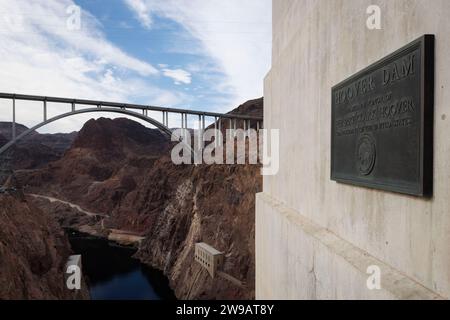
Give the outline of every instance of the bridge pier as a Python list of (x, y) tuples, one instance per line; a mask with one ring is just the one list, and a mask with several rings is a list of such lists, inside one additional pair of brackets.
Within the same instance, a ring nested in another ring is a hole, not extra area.
[[(11, 140), (3, 146), (0, 146), (0, 154), (4, 153), (9, 148), (22, 138), (45, 125), (63, 118), (79, 114), (91, 112), (109, 112), (125, 114), (135, 117), (148, 122), (170, 136), (174, 135), (169, 128), (169, 113), (177, 114), (181, 114), (181, 128), (184, 129), (184, 140), (189, 133), (188, 128), (188, 115), (199, 116), (199, 130), (202, 138), (206, 127), (206, 117), (214, 117), (215, 121), (215, 129), (222, 133), (222, 119), (229, 119), (230, 136), (236, 131), (237, 119), (244, 121), (250, 129), (251, 120), (257, 121), (258, 127), (263, 118), (250, 115), (232, 114), (226, 114), (204, 111), (199, 111), (184, 109), (169, 108), (153, 106), (89, 100), (27, 95), (6, 93), (0, 93), (0, 99), (12, 99), (12, 121)], [(17, 135), (16, 126), (16, 100), (43, 102), (43, 122), (39, 123), (26, 131)], [(62, 113), (50, 118), (48, 116), (47, 102), (62, 104), (66, 104), (71, 106), (71, 111), (66, 113)], [(162, 112), (162, 123), (148, 116), (148, 110), (156, 112)], [(223, 145), (224, 139), (222, 135), (216, 133), (215, 145)], [(76, 110), (76, 104), (92, 106), (88, 109), (84, 108)], [(200, 144), (204, 147), (203, 138)], [(142, 110), (142, 115), (139, 111)]]
[(12, 130), (12, 140), (15, 140), (16, 138), (16, 101), (14, 97), (13, 99), (13, 109), (12, 107), (13, 113)]
[(203, 150), (204, 144), (203, 136), (204, 128), (204, 117), (202, 115), (198, 115), (199, 119), (198, 136), (198, 140), (200, 150)]
[(221, 122), (221, 118), (215, 117), (214, 120), (215, 138), (214, 137), (215, 146), (216, 148), (221, 145)]
[(162, 122), (164, 126), (168, 127), (168, 112), (166, 111), (162, 111)]
[(47, 102), (48, 101), (44, 100), (43, 105), (43, 117), (45, 123), (47, 120)]

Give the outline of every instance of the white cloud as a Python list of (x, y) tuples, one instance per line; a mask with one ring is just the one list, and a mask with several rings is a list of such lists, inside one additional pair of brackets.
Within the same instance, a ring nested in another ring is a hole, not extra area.
[[(191, 35), (200, 40), (203, 45), (203, 52), (215, 59), (227, 77), (226, 81), (220, 85), (219, 90), (232, 93), (235, 98), (233, 104), (241, 103), (245, 100), (263, 95), (263, 80), (270, 67), (271, 59), (271, 0), (265, 0), (179, 0), (143, 0), (135, 1), (125, 0), (143, 26), (147, 28), (152, 26), (152, 16), (157, 15), (172, 19), (184, 27)], [(136, 3), (139, 3), (139, 10), (136, 9)], [(187, 46), (184, 50), (191, 50)]]
[[(66, 9), (75, 3), (71, 0), (50, 1), (46, 0), (0, 0), (0, 7), (0, 67), (0, 91), (5, 92), (70, 97), (127, 102), (138, 99), (154, 104), (167, 104), (174, 105), (189, 99), (179, 93), (171, 92), (149, 85), (145, 78), (160, 73), (157, 69), (147, 62), (134, 58), (107, 40), (102, 32), (100, 23), (88, 12), (82, 11), (81, 22), (81, 30), (70, 30), (65, 26), (68, 16)], [(27, 108), (18, 106), (18, 121), (30, 126), (40, 121), (42, 116), (40, 107)], [(65, 131), (81, 125), (83, 120), (79, 118), (68, 118), (54, 123), (42, 131)], [(4, 100), (0, 104), (0, 121), (11, 121), (9, 108)]]
[(147, 28), (150, 28), (152, 21), (149, 10), (144, 1), (142, 0), (125, 0), (126, 4), (134, 11), (137, 17), (143, 26)]
[[(160, 65), (161, 72), (148, 62), (135, 58), (110, 42), (102, 31), (102, 24), (87, 11), (82, 11), (81, 30), (69, 30), (66, 25), (68, 17), (67, 8), (74, 4), (73, 0), (50, 1), (46, 0), (0, 0), (0, 91), (7, 92), (116, 101), (138, 101), (157, 105), (176, 106), (183, 102), (183, 107), (187, 107), (195, 100), (195, 96), (173, 90), (169, 91), (149, 84), (148, 77), (160, 74), (169, 74), (173, 80), (181, 84), (191, 84), (191, 74), (201, 77), (213, 77), (207, 90), (213, 92), (217, 85), (221, 94), (233, 93), (235, 100), (231, 102), (220, 97), (215, 102), (231, 107), (247, 99), (262, 95), (262, 80), (270, 65), (270, 0), (192, 0), (188, 1), (174, 0), (125, 0), (144, 27), (152, 27), (152, 14), (158, 14), (178, 22), (192, 35), (201, 41), (199, 48), (187, 41), (179, 43), (179, 48), (191, 52), (198, 50), (214, 58), (218, 66), (205, 64), (200, 61), (190, 65), (179, 67)], [(31, 126), (42, 119), (42, 110), (37, 104), (32, 108), (25, 108), (26, 103), (20, 103), (17, 116), (19, 121)], [(78, 129), (84, 120), (92, 116), (87, 115), (59, 120), (42, 131), (49, 132)], [(10, 121), (10, 106), (8, 101), (0, 101), (0, 121)], [(225, 82), (220, 82), (213, 74), (220, 70), (228, 76)]]
[(182, 69), (170, 69), (166, 68), (162, 70), (162, 71), (164, 75), (165, 76), (170, 78), (174, 80), (174, 83), (178, 85), (182, 83), (186, 84), (190, 84), (192, 80), (191, 78), (191, 74), (188, 72)]

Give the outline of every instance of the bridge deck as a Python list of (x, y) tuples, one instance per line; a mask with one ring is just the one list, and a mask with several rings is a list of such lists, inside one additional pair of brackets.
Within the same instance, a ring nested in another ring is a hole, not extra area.
[(234, 114), (226, 113), (228, 114), (194, 110), (184, 109), (154, 106), (135, 104), (111, 102), (103, 101), (67, 98), (55, 97), (41, 96), (7, 93), (0, 93), (0, 99), (6, 99), (44, 102), (63, 103), (75, 105), (85, 105), (117, 108), (136, 109), (142, 110), (174, 113), (196, 115), (211, 117), (235, 119), (250, 120), (263, 121), (262, 117), (247, 115)]
[[(12, 101), (12, 136), (10, 141), (4, 145), (0, 147), (0, 155), (7, 150), (19, 140), (43, 126), (66, 117), (84, 113), (101, 112), (106, 112), (119, 113), (135, 117), (147, 122), (156, 127), (169, 136), (174, 137), (173, 133), (169, 126), (169, 114), (174, 114), (181, 115), (181, 129), (188, 129), (189, 124), (188, 119), (188, 115), (193, 115), (198, 116), (198, 130), (203, 133), (205, 129), (205, 117), (214, 117), (214, 124), (215, 130), (221, 131), (221, 119), (227, 119), (230, 123), (230, 127), (236, 130), (238, 121), (243, 124), (244, 130), (251, 128), (251, 122), (255, 123), (258, 131), (262, 126), (263, 118), (258, 116), (232, 113), (219, 113), (204, 111), (164, 107), (103, 101), (42, 96), (7, 93), (0, 93), (0, 99), (7, 99)], [(22, 133), (18, 137), (16, 134), (16, 100), (42, 102), (43, 110), (43, 121)], [(63, 113), (48, 119), (47, 103), (52, 103), (71, 104), (71, 112)], [(157, 121), (153, 116), (149, 116), (148, 111), (162, 113), (162, 122)], [(78, 105), (87, 106), (91, 108), (83, 108), (77, 109)], [(143, 114), (133, 111), (135, 110), (140, 110)], [(182, 139), (181, 137), (175, 136), (176, 140)], [(223, 142), (216, 140), (216, 144)], [(189, 144), (187, 148), (192, 148)]]

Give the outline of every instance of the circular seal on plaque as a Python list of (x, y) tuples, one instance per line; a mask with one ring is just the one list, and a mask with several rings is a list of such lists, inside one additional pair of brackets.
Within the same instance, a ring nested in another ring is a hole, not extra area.
[(356, 152), (357, 162), (357, 168), (360, 174), (365, 176), (369, 175), (372, 171), (374, 167), (376, 158), (376, 148), (374, 140), (370, 135), (365, 134), (361, 136), (358, 140)]

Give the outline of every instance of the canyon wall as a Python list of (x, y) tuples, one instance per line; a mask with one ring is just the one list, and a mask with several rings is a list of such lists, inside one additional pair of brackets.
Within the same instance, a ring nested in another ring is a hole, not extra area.
[[(44, 210), (53, 214), (63, 226), (90, 232), (100, 236), (108, 236), (108, 229), (118, 229), (147, 237), (136, 256), (144, 262), (165, 272), (178, 298), (187, 299), (254, 299), (254, 279), (255, 275), (254, 252), (254, 218), (255, 194), (263, 189), (259, 165), (174, 165), (170, 158), (170, 141), (160, 131), (146, 128), (128, 119), (101, 119), (88, 121), (62, 158), (36, 170), (17, 171), (16, 175), (28, 192), (49, 196), (76, 204), (91, 212), (107, 215), (104, 219), (89, 217), (61, 203), (53, 203), (39, 198), (32, 201)], [(206, 242), (225, 253), (224, 271), (234, 277), (245, 282), (245, 286), (239, 287), (221, 278), (212, 279), (194, 260), (194, 246), (196, 242)], [(231, 112), (262, 116), (263, 108), (262, 98), (245, 103)], [(223, 131), (229, 126), (228, 121), (222, 120)]]
[[(254, 299), (254, 194), (263, 188), (258, 166), (189, 166), (179, 167), (172, 164), (169, 157), (159, 160), (142, 186), (142, 190), (130, 196), (129, 201), (147, 206), (164, 199), (145, 234), (146, 238), (142, 244), (137, 256), (145, 262), (165, 272), (178, 298), (185, 299)], [(207, 271), (194, 261), (194, 247), (196, 242), (205, 242), (224, 253), (225, 257), (223, 271), (246, 283), (246, 287), (239, 287), (219, 277), (211, 278)], [(139, 212), (145, 212), (144, 208), (138, 208)], [(160, 181), (157, 187), (153, 180)]]
[(82, 282), (82, 291), (71, 291), (67, 289), (64, 277), (66, 263), (71, 251), (69, 243), (63, 231), (49, 212), (42, 211), (26, 200), (23, 194), (16, 192), (12, 194), (0, 194), (0, 299), (85, 299), (89, 298), (86, 284)]
[[(37, 132), (32, 132), (9, 149), (8, 153), (15, 159), (12, 164), (12, 168), (16, 170), (21, 169), (30, 169), (43, 168), (49, 163), (58, 160), (71, 145), (76, 136), (76, 132), (69, 133), (49, 134), (41, 134)], [(12, 132), (12, 125), (8, 122), (0, 122), (0, 144), (1, 146), (8, 142), (11, 138)], [(16, 131), (18, 135), (29, 129), (21, 124), (16, 124)]]

